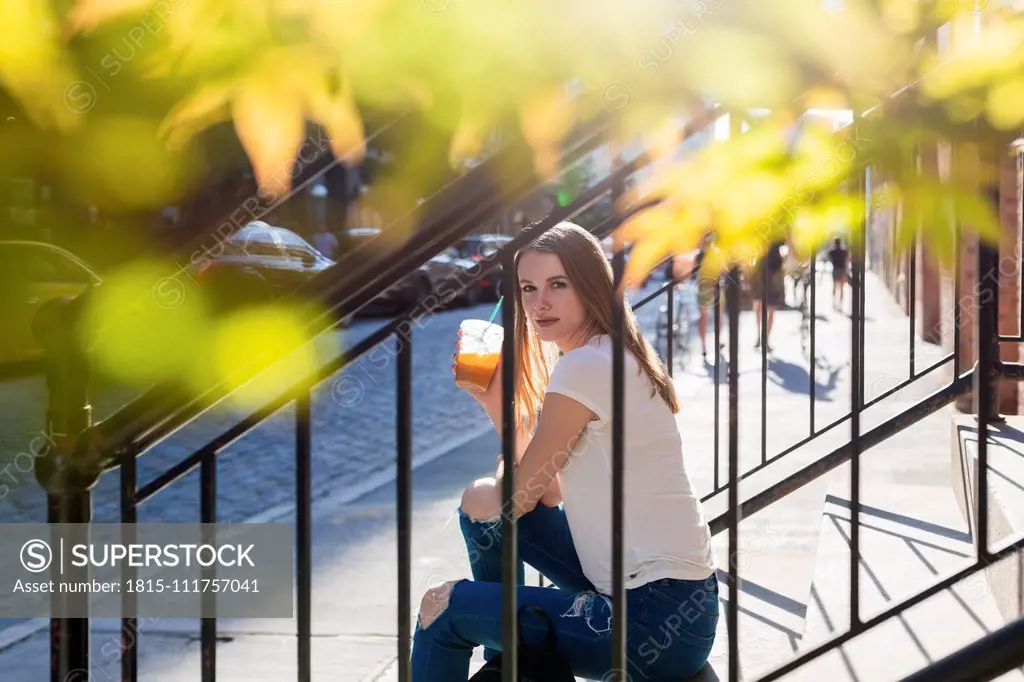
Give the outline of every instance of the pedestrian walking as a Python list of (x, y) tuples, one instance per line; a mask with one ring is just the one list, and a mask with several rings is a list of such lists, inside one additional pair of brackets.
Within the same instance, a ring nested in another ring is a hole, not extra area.
[(833, 308), (838, 311), (842, 310), (845, 297), (845, 288), (848, 281), (848, 267), (849, 255), (848, 251), (844, 245), (841, 238), (834, 238), (833, 246), (828, 253), (828, 258), (831, 264), (833, 284)]
[[(763, 342), (768, 352), (772, 350), (769, 341), (770, 334), (773, 324), (775, 310), (785, 305), (785, 288), (783, 268), (783, 255), (781, 251), (784, 242), (778, 241), (771, 245), (763, 256), (757, 261), (751, 281), (751, 296), (754, 301), (754, 306), (757, 323), (758, 335), (754, 348), (760, 348)], [(763, 320), (765, 327), (761, 329)]]

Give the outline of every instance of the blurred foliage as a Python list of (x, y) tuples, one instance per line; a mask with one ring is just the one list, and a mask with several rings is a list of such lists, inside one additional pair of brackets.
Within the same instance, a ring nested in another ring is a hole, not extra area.
[[(0, 78), (7, 121), (0, 136), (0, 167), (4, 178), (42, 178), (73, 200), (104, 209), (131, 211), (168, 204), (203, 182), (211, 132), (231, 125), (251, 164), (263, 198), (287, 195), (314, 124), (336, 157), (356, 164), (366, 152), (368, 111), (391, 119), (412, 111), (448, 141), (448, 160), (457, 167), (491, 148), (494, 134), (510, 121), (533, 150), (537, 173), (564, 188), (577, 186), (572, 178), (558, 184), (560, 144), (575, 124), (601, 116), (615, 122), (611, 141), (623, 148), (642, 140), (658, 160), (656, 173), (632, 189), (620, 208), (656, 197), (657, 205), (631, 216), (623, 235), (634, 243), (628, 276), (637, 279), (664, 256), (691, 250), (705, 230), (716, 230), (720, 263), (748, 263), (776, 239), (787, 238), (807, 256), (834, 234), (856, 234), (869, 214), (858, 185), (869, 168), (879, 207), (898, 206), (905, 217), (899, 243), (908, 244), (919, 228), (941, 258), (952, 259), (954, 226), (994, 239), (1000, 226), (986, 187), (1024, 120), (1024, 14), (1009, 0), (729, 0), (618, 2), (611, 0), (517, 0), (16, 0), (0, 6)], [(711, 104), (750, 127), (744, 134), (703, 147), (680, 162), (672, 158), (682, 127), (706, 117)], [(397, 179), (388, 179), (389, 205), (411, 206), (429, 185), (431, 169), (414, 145)], [(942, 177), (919, 171), (919, 149), (941, 141), (956, 144), (955, 162)], [(839, 130), (813, 110), (856, 112), (855, 123)]]

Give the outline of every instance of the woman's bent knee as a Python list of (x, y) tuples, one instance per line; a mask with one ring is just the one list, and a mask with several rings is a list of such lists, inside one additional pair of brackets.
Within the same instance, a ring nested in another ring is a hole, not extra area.
[(472, 482), (464, 491), (461, 502), (461, 510), (473, 521), (488, 521), (498, 518), (500, 514), (500, 491), (494, 478), (485, 478)]
[(429, 589), (425, 592), (421, 600), (418, 620), (421, 628), (426, 629), (446, 610), (449, 604), (451, 593), (457, 581), (447, 581)]

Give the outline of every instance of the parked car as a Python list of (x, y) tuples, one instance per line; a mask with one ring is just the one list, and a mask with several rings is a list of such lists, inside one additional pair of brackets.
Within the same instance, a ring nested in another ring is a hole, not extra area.
[(468, 306), (473, 306), (480, 302), (484, 296), (485, 288), (480, 280), (475, 281), (460, 292), (455, 293), (461, 285), (470, 282), (478, 269), (477, 261), (461, 257), (458, 248), (450, 247), (426, 263), (426, 268), (431, 281), (433, 291), (445, 305), (455, 302)]
[(40, 360), (44, 353), (32, 332), (32, 323), (38, 310), (49, 301), (61, 298), (75, 298), (89, 288), (102, 283), (102, 278), (82, 260), (66, 250), (47, 243), (28, 241), (0, 241), (0, 318), (3, 322), (4, 331), (0, 336), (0, 363), (18, 363)]
[[(433, 283), (428, 266), (421, 266), (418, 270), (392, 286), (369, 302), (355, 313), (358, 317), (385, 314), (395, 314), (407, 309), (428, 296), (433, 290)], [(346, 257), (355, 252), (362, 254), (362, 258), (372, 258), (381, 237), (381, 229), (370, 227), (357, 227), (346, 230), (341, 239), (339, 261), (344, 261)]]
[[(458, 242), (455, 247), (460, 257), (474, 261), (479, 261), (492, 255), (512, 240), (511, 236), (499, 234), (473, 234)], [(501, 294), (502, 266), (498, 266), (480, 280), (481, 289), (484, 300), (497, 300)]]
[(217, 310), (230, 309), (244, 304), (270, 301), (292, 292), (307, 280), (335, 265), (335, 261), (329, 259), (295, 232), (260, 221), (253, 221), (230, 236), (204, 257), (193, 261), (189, 267), (191, 277), (209, 293)]

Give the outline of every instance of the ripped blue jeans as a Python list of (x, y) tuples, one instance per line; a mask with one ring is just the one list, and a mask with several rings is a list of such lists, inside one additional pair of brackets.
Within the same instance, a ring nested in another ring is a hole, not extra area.
[[(519, 558), (539, 571), (557, 588), (525, 586), (523, 564), (518, 566), (518, 606), (538, 606), (549, 615), (556, 633), (556, 647), (578, 677), (595, 680), (611, 679), (611, 598), (598, 592), (583, 573), (563, 509), (540, 505), (518, 520)], [(460, 580), (449, 586), (446, 608), (426, 626), (417, 618), (412, 654), (412, 679), (416, 682), (458, 682), (467, 680), (473, 648), (483, 645), (485, 659), (491, 659), (502, 647), (501, 522), (474, 522), (460, 508), (459, 515), (474, 580)], [(692, 675), (704, 665), (712, 649), (719, 615), (718, 577), (714, 574), (701, 581), (670, 579), (657, 580), (627, 592), (627, 652), (629, 681), (676, 682)], [(544, 620), (527, 610), (519, 621), (527, 644), (541, 644), (548, 628)]]

